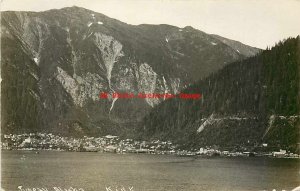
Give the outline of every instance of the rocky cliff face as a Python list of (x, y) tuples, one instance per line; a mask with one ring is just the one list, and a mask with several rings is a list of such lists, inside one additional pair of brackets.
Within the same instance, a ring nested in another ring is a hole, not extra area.
[(68, 134), (82, 135), (88, 133), (119, 133), (124, 129), (132, 128), (151, 108), (164, 100), (160, 99), (119, 99), (110, 97), (106, 100), (99, 98), (99, 92), (106, 92), (111, 94), (115, 92), (138, 93), (177, 93), (194, 82), (209, 75), (231, 62), (256, 54), (260, 50), (235, 42), (243, 48), (240, 52), (237, 47), (191, 27), (180, 28), (167, 25), (129, 25), (95, 12), (77, 7), (41, 12), (2, 12), (1, 21), (2, 93), (2, 128), (4, 132), (37, 131), (47, 131)]

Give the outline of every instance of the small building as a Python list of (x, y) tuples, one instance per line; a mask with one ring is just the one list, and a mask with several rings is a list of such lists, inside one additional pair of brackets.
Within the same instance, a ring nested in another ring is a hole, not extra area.
[(109, 152), (116, 153), (117, 149), (117, 147), (112, 145), (108, 145), (108, 146), (104, 148), (105, 153), (106, 152)]
[(97, 152), (98, 151), (97, 147), (93, 146), (95, 145), (91, 145), (87, 147), (84, 147), (84, 149), (88, 152)]
[(279, 149), (281, 150), (278, 152), (273, 152), (273, 156), (276, 157), (284, 157), (286, 154), (286, 150)]

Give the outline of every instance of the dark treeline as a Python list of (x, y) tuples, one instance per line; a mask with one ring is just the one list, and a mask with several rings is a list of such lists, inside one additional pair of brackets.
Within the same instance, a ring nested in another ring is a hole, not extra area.
[[(269, 145), (295, 150), (299, 141), (299, 80), (299, 75), (300, 41), (299, 36), (296, 38), (290, 38), (279, 43), (274, 47), (266, 50), (248, 59), (233, 63), (226, 66), (221, 70), (198, 82), (183, 91), (187, 93), (200, 93), (204, 96), (198, 100), (192, 100), (172, 99), (168, 100), (154, 108), (151, 113), (144, 118), (142, 136), (148, 138), (170, 139), (178, 143), (181, 143), (190, 147), (197, 147), (203, 145), (233, 146), (236, 145), (257, 145), (263, 142), (269, 143)], [(198, 134), (197, 130), (210, 115), (213, 120)]]

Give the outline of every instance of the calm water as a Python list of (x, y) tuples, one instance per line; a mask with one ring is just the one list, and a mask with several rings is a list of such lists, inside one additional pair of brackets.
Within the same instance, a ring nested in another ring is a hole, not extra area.
[(132, 186), (134, 191), (144, 190), (147, 191), (167, 191), (186, 190), (190, 191), (209, 190), (270, 190), (274, 189), (279, 190), (290, 190), (300, 185), (299, 159), (278, 159), (256, 158), (199, 158), (181, 157), (161, 155), (125, 154), (126, 155), (99, 153), (59, 152), (41, 151), (39, 155), (31, 151), (2, 151), (2, 186), (5, 191), (19, 190), (17, 187), (21, 185), (25, 188), (35, 188), (39, 187), (48, 188), (49, 191), (54, 187), (69, 188), (71, 187), (82, 188), (86, 191), (106, 191), (106, 186), (114, 190), (122, 188), (128, 189)]

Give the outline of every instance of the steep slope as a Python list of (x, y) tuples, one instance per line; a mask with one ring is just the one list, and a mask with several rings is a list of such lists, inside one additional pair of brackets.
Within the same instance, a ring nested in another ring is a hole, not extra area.
[(300, 37), (294, 39), (288, 39), (274, 47), (246, 60), (227, 65), (223, 69), (200, 81), (183, 91), (187, 93), (201, 93), (203, 98), (195, 100), (171, 99), (157, 106), (144, 118), (143, 131), (143, 136), (150, 138), (170, 139), (185, 146), (199, 148), (199, 146), (217, 145), (221, 147), (250, 146), (258, 145), (263, 142), (269, 143), (269, 147), (277, 147), (286, 148), (295, 151), (299, 143), (300, 117), (299, 113), (300, 101), (299, 87), (300, 49)]
[(218, 35), (211, 35), (214, 37), (218, 39), (225, 44), (236, 50), (238, 52), (248, 57), (249, 55), (249, 57), (255, 55), (260, 50), (256, 48), (256, 49), (252, 47), (245, 45), (237, 41), (228, 39), (220, 36)]
[[(139, 93), (177, 93), (194, 82), (223, 67), (230, 62), (243, 59), (248, 56), (241, 53), (214, 37), (191, 27), (180, 28), (167, 25), (143, 25), (133, 26), (83, 8), (73, 7), (56, 10), (51, 10), (43, 12), (1, 12), (1, 26), (2, 88), (3, 95), (1, 99), (3, 105), (1, 114), (3, 118), (2, 128), (4, 132), (43, 131), (79, 135), (99, 133), (103, 134), (110, 133), (116, 134), (121, 133), (123, 129), (131, 129), (153, 107), (162, 101), (162, 99), (114, 99), (110, 97), (106, 99), (99, 99), (98, 94), (102, 92), (112, 93), (116, 92)], [(253, 47), (253, 54), (259, 51)]]

